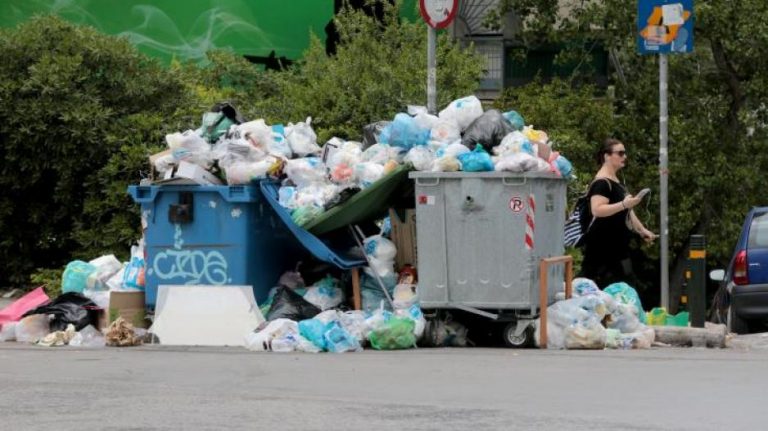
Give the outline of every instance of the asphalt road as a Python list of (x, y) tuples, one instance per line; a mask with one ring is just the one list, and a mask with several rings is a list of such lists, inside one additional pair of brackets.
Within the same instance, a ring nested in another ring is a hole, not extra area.
[(758, 430), (768, 428), (765, 388), (768, 381), (768, 350), (655, 349), (647, 351), (615, 351), (569, 352), (497, 349), (423, 349), (395, 352), (367, 352), (344, 354), (297, 354), (255, 353), (239, 349), (146, 347), (91, 350), (29, 346), (0, 343), (0, 430), (218, 430), (222, 429), (307, 430), (434, 430), (452, 429), (599, 430)]

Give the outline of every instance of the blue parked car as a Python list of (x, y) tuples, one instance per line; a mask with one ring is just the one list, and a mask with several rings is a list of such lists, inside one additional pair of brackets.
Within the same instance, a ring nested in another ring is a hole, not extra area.
[(721, 309), (726, 312), (726, 322), (730, 331), (741, 334), (762, 330), (768, 320), (768, 207), (756, 207), (751, 209), (747, 215), (737, 243), (729, 264), (725, 270), (715, 270), (710, 273), (710, 279), (721, 282), (720, 297), (728, 300), (718, 301)]

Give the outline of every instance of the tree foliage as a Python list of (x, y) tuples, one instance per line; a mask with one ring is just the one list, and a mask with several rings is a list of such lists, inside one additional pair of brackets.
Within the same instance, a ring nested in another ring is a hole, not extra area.
[[(398, 21), (395, 6), (387, 7), (385, 23), (376, 22), (359, 12), (347, 11), (338, 16), (337, 25), (342, 37), (336, 55), (328, 58), (316, 37), (304, 59), (288, 71), (266, 72), (229, 52), (210, 52), (208, 66), (176, 63), (167, 68), (140, 53), (125, 40), (98, 33), (92, 28), (73, 25), (54, 17), (38, 17), (18, 27), (0, 31), (0, 48), (4, 60), (0, 65), (0, 150), (4, 163), (0, 175), (0, 258), (5, 264), (0, 276), (0, 285), (26, 286), (34, 269), (40, 269), (31, 281), (56, 283), (54, 275), (69, 261), (76, 258), (87, 260), (109, 252), (126, 259), (130, 245), (141, 235), (138, 208), (125, 193), (128, 185), (138, 183), (148, 172), (147, 156), (165, 147), (165, 134), (199, 127), (202, 114), (218, 101), (231, 100), (248, 119), (264, 118), (271, 123), (298, 121), (312, 115), (321, 142), (333, 135), (359, 139), (364, 125), (374, 121), (390, 119), (409, 104), (426, 104), (426, 31), (423, 24)], [(438, 57), (442, 69), (438, 77), (440, 104), (474, 92), (483, 68), (480, 58), (441, 35)]]

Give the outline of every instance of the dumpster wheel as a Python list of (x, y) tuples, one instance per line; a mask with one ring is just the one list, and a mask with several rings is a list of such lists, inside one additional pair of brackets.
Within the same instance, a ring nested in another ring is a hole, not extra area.
[[(532, 325), (521, 322), (510, 322), (505, 328), (502, 334), (504, 342), (507, 347), (522, 348), (530, 346), (533, 340), (533, 333), (534, 329)], [(522, 331), (518, 332), (518, 325), (523, 323), (526, 327)]]

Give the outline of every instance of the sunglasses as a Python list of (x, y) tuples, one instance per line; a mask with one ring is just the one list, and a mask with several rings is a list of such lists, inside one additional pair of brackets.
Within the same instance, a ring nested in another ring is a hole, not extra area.
[(627, 156), (627, 154), (625, 150), (622, 150), (618, 151), (612, 151), (608, 153), (611, 154), (617, 154), (621, 157), (623, 157)]

